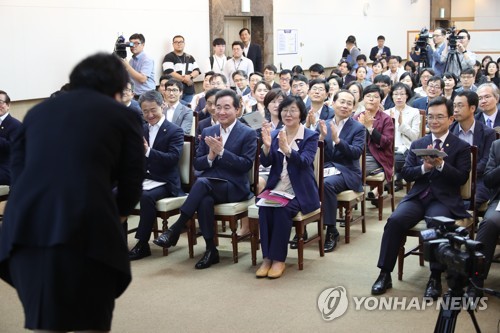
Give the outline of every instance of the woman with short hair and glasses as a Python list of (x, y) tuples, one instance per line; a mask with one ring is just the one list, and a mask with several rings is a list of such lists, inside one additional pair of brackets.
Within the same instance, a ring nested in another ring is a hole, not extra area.
[(272, 131), (270, 124), (264, 124), (262, 131), (262, 151), (260, 155), (260, 161), (263, 166), (271, 168), (264, 192), (272, 190), (277, 190), (288, 193), (292, 197), (285, 206), (265, 206), (258, 202), (260, 234), (263, 257), (263, 263), (255, 274), (259, 278), (267, 277), (272, 278), (280, 278), (285, 270), (285, 261), (287, 256), (288, 244), (293, 224), (292, 218), (299, 212), (306, 214), (314, 211), (320, 207), (318, 189), (314, 173), (314, 161), (317, 149), (319, 133), (308, 129), (303, 124), (307, 115), (306, 107), (300, 97), (288, 96), (278, 105), (279, 117), (285, 126), (281, 129)]

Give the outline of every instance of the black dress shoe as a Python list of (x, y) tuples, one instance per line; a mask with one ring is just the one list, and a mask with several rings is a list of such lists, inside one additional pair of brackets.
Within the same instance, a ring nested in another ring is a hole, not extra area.
[(327, 231), (325, 238), (324, 251), (327, 252), (332, 252), (336, 247), (338, 243), (339, 239), (339, 234), (328, 233)]
[(174, 233), (171, 229), (168, 229), (168, 230), (160, 235), (157, 239), (153, 240), (153, 243), (161, 247), (166, 248), (170, 248), (171, 246), (175, 246), (177, 243), (179, 238), (179, 234)]
[(424, 295), (424, 298), (433, 298), (431, 299), (436, 300), (441, 296), (442, 292), (442, 287), (440, 278), (435, 278), (431, 277), (428, 282), (426, 288)]
[(128, 255), (129, 260), (138, 260), (151, 255), (151, 251), (148, 243), (139, 241), (129, 252)]
[[(298, 247), (298, 235), (296, 234), (292, 240), (290, 244), (290, 249), (297, 249)], [(304, 241), (307, 241), (308, 239), (308, 235), (307, 230), (305, 230), (303, 236)]]
[(217, 249), (213, 249), (215, 250), (210, 250), (205, 252), (202, 258), (196, 263), (195, 268), (198, 269), (203, 269), (208, 268), (213, 264), (219, 263), (219, 253)]
[(371, 294), (374, 295), (380, 295), (385, 293), (387, 289), (391, 289), (392, 287), (392, 279), (390, 273), (383, 272), (382, 271), (373, 285), (371, 290)]

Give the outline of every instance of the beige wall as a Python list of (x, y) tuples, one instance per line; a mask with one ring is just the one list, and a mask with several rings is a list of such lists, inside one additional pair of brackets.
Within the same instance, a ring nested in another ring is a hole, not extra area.
[(476, 1), (474, 0), (452, 0), (451, 5), (451, 16), (453, 21), (455, 17), (456, 18), (473, 17), (475, 16), (475, 11)]

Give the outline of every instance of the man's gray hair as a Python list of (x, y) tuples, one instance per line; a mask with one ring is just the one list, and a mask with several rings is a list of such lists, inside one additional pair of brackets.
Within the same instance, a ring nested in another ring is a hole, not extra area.
[(476, 92), (483, 88), (490, 87), (492, 90), (493, 94), (498, 102), (500, 95), (500, 91), (496, 84), (492, 82), (482, 83), (477, 89)]
[(160, 92), (159, 92), (155, 90), (150, 90), (140, 95), (138, 102), (141, 107), (144, 101), (152, 102), (156, 102), (160, 107), (163, 103), (163, 98)]

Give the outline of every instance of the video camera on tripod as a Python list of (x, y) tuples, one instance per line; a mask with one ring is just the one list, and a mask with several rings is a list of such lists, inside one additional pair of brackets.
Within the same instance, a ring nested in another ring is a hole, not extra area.
[(417, 33), (415, 40), (416, 38), (415, 45), (421, 50), (425, 50), (428, 44), (428, 40), (431, 38), (433, 38), (433, 34), (430, 34), (427, 28), (423, 27), (425, 28), (422, 28), (418, 35)]
[(457, 46), (457, 41), (466, 38), (463, 36), (459, 36), (457, 32), (455, 27), (452, 27), (446, 30), (446, 31), (448, 35), (447, 40), (448, 40), (448, 44), (450, 48), (450, 50), (456, 50)]
[(473, 277), (484, 278), (485, 274), (485, 256), (479, 252), (483, 247), (483, 243), (472, 240), (468, 237), (468, 231), (464, 228), (456, 225), (453, 219), (442, 217), (431, 217), (429, 223), (430, 229), (421, 231), (421, 237), (424, 242), (424, 260), (431, 262), (437, 262), (447, 267), (447, 272), (465, 279), (465, 281)]
[(127, 53), (126, 48), (134, 46), (135, 45), (131, 42), (125, 42), (125, 39), (123, 35), (120, 35), (117, 39), (115, 43), (114, 49), (113, 53), (120, 57), (120, 58), (124, 59), (127, 57)]

